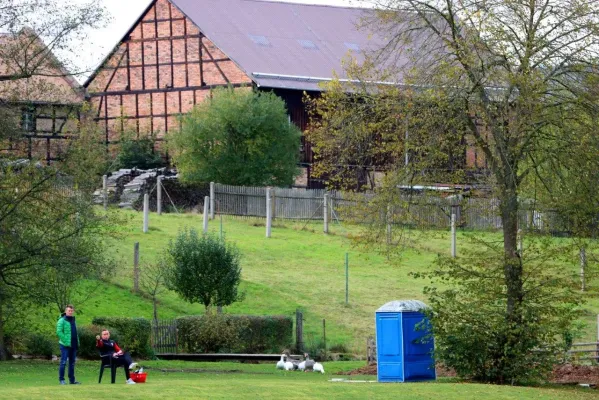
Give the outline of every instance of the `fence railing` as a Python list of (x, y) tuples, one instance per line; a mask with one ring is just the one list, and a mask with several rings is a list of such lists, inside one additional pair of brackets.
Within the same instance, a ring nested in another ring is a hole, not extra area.
[[(392, 224), (400, 224), (431, 228), (449, 228), (451, 224), (451, 214), (455, 213), (458, 227), (480, 230), (496, 230), (502, 227), (499, 211), (499, 201), (494, 198), (465, 198), (416, 195), (406, 195), (401, 198), (401, 204), (391, 215)], [(342, 221), (347, 218), (348, 211), (357, 206), (359, 202), (367, 201), (373, 197), (368, 194), (352, 194), (339, 191), (314, 190), (295, 188), (291, 189), (271, 188), (271, 214), (273, 219), (300, 220), (323, 220), (325, 194), (329, 200), (327, 209), (329, 221), (337, 220)], [(265, 187), (249, 187), (214, 184), (214, 190), (216, 213), (244, 217), (266, 218), (266, 200), (267, 192)], [(552, 211), (542, 211), (534, 209), (528, 205), (523, 205), (519, 213), (519, 227), (541, 231), (562, 232), (566, 230), (560, 222), (556, 213)]]
[(178, 353), (178, 340), (176, 320), (152, 320), (151, 333), (151, 345), (155, 353)]

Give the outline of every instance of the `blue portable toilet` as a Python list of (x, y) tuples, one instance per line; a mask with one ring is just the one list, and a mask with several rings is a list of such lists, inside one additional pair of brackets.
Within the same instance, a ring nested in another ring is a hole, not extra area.
[(435, 380), (436, 376), (434, 360), (432, 352), (434, 348), (433, 338), (421, 340), (430, 333), (428, 319), (422, 311), (427, 308), (425, 303), (415, 300), (399, 300), (387, 303), (378, 309), (375, 314), (376, 330), (377, 365), (377, 376), (378, 382), (401, 382), (431, 380)]

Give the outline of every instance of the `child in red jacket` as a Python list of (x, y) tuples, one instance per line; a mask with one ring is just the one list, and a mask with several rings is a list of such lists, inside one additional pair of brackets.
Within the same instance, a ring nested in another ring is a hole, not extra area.
[(120, 348), (116, 342), (110, 339), (110, 333), (106, 328), (101, 332), (101, 337), (96, 335), (96, 346), (99, 350), (102, 357), (107, 356), (113, 357), (113, 363), (124, 366), (125, 373), (127, 381), (125, 382), (128, 384), (136, 384), (130, 377), (130, 369), (134, 369), (137, 364), (133, 362), (129, 354), (124, 352)]

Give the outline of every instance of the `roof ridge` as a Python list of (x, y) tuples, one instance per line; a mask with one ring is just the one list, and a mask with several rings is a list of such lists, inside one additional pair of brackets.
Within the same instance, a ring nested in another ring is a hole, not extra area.
[(328, 4), (324, 4), (304, 3), (300, 0), (288, 1), (266, 0), (238, 0), (241, 1), (253, 2), (264, 3), (268, 3), (287, 4), (303, 6), (319, 7), (336, 8), (364, 10), (371, 10), (374, 8), (345, 6)]

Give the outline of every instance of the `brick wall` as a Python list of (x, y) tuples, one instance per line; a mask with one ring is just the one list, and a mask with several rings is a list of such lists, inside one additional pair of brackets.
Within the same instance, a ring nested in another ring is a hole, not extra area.
[(86, 87), (98, 122), (104, 131), (107, 144), (118, 142), (121, 130), (132, 130), (143, 136), (153, 133), (157, 139), (157, 147), (161, 148), (161, 143), (168, 134), (180, 128), (179, 115), (190, 111), (194, 105), (209, 97), (212, 88), (231, 84), (235, 86), (251, 85), (251, 79), (228, 57), (200, 32), (199, 28), (187, 18), (169, 0), (156, 0), (123, 42), (119, 43), (114, 51)]

